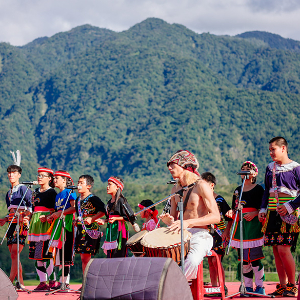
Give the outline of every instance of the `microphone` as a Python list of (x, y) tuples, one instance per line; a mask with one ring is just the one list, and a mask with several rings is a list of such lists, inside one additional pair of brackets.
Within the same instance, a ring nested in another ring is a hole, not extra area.
[(21, 182), (21, 184), (28, 185), (38, 185), (39, 184), (38, 181), (23, 181), (25, 182)]
[(177, 180), (171, 180), (166, 183), (168, 184), (176, 184), (177, 182)]
[(69, 189), (73, 189), (71, 190), (78, 189), (78, 187), (76, 186), (68, 186), (65, 188)]
[(253, 170), (248, 170), (246, 171), (240, 171), (235, 174), (239, 175), (254, 175), (257, 173)]

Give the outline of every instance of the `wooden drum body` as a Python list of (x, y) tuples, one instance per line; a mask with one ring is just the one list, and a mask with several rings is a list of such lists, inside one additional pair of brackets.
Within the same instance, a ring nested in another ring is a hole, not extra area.
[[(170, 231), (167, 227), (163, 227), (154, 230), (150, 232), (141, 239), (141, 245), (144, 246), (145, 256), (150, 257), (167, 257), (172, 258), (175, 262), (180, 263), (181, 261), (181, 234)], [(184, 229), (184, 256), (185, 258), (190, 248), (190, 243), (191, 233)]]
[(142, 239), (148, 232), (147, 230), (143, 230), (130, 237), (126, 243), (126, 246), (130, 249), (134, 256), (144, 256), (145, 254), (144, 248), (140, 243)]

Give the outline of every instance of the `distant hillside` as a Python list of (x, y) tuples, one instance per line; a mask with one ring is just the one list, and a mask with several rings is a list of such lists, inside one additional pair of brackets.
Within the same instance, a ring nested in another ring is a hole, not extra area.
[(216, 174), (220, 183), (228, 184), (239, 180), (235, 173), (245, 159), (251, 159), (258, 164), (260, 170), (259, 181), (263, 180), (264, 169), (269, 160), (268, 140), (277, 135), (284, 135), (290, 142), (290, 155), (300, 162), (298, 147), (299, 130), (297, 120), (300, 108), (300, 54), (296, 51), (284, 50), (277, 47), (266, 47), (265, 43), (254, 43), (245, 38), (197, 34), (181, 25), (167, 23), (159, 19), (150, 18), (121, 33), (84, 25), (48, 38), (40, 38), (21, 48), (0, 43), (0, 121), (2, 141), (0, 145), (0, 185), (6, 183), (5, 167), (12, 162), (9, 150), (20, 149), (23, 155), (24, 179), (35, 177), (37, 165), (42, 165), (57, 169), (68, 169), (74, 177), (87, 172), (95, 176), (98, 184), (106, 180), (112, 174), (123, 176), (126, 180), (141, 183), (162, 183), (170, 178), (166, 166), (166, 161), (173, 152), (181, 148), (187, 148), (196, 153), (200, 163), (200, 172), (210, 170)]
[(288, 50), (294, 51), (299, 53), (300, 51), (300, 42), (295, 40), (289, 39), (284, 38), (279, 35), (266, 32), (258, 31), (252, 31), (236, 35), (238, 37), (240, 37), (246, 39), (251, 40), (255, 43), (261, 44), (258, 42), (261, 41), (266, 44), (265, 45), (275, 49)]

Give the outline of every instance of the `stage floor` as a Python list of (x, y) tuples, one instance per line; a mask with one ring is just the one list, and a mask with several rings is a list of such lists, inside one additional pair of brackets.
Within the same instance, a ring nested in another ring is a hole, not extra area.
[[(19, 294), (18, 300), (32, 300), (39, 299), (43, 300), (47, 299), (49, 300), (54, 299), (52, 300), (59, 299), (64, 300), (66, 299), (71, 300), (75, 300), (79, 298), (81, 294), (71, 292), (65, 293), (61, 293), (61, 292), (46, 296), (44, 292), (36, 292), (29, 294), (25, 292), (21, 292), (17, 293)], [(240, 283), (238, 282), (227, 282), (226, 285), (227, 286), (229, 291), (229, 295), (238, 292)], [(265, 282), (265, 285), (266, 293), (269, 293), (275, 290), (276, 284), (277, 283), (271, 282)], [(75, 285), (71, 285), (71, 288), (76, 290), (80, 288), (81, 287), (80, 283)], [(205, 297), (205, 299), (219, 299), (221, 298), (213, 297)], [(269, 299), (271, 298), (263, 297), (258, 297), (261, 299)], [(31, 290), (35, 287), (29, 286), (31, 287), (26, 287), (30, 290)], [(284, 298), (287, 299), (294, 299), (296, 298), (287, 297), (289, 298)], [(234, 298), (240, 298), (239, 296), (235, 296)]]

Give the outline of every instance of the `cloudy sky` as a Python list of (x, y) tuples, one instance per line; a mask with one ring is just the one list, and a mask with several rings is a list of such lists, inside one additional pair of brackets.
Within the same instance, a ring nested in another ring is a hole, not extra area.
[(247, 31), (257, 30), (266, 31), (278, 34), (284, 37), (300, 40), (300, 0), (0, 0), (0, 42), (8, 42), (13, 45), (23, 45), (39, 37), (50, 36), (62, 31), (67, 31), (79, 25), (88, 24), (117, 31), (125, 30), (149, 17), (161, 18), (169, 23), (177, 23), (182, 24), (198, 33), (207, 32), (219, 35), (233, 35)]

